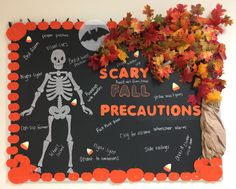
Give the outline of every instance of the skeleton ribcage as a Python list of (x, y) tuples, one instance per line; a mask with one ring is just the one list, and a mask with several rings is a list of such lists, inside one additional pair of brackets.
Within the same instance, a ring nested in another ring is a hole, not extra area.
[(60, 96), (67, 101), (71, 100), (73, 93), (72, 94), (73, 88), (71, 82), (67, 76), (51, 76), (47, 83), (46, 88), (46, 96), (49, 101), (51, 101)]

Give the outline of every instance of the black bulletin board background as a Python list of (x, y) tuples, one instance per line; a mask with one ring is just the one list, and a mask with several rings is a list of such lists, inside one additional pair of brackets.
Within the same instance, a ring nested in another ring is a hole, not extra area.
[[(88, 67), (86, 62), (76, 67), (68, 62), (68, 58), (72, 58), (87, 55), (93, 53), (82, 46), (78, 38), (78, 31), (73, 29), (69, 31), (61, 30), (49, 30), (41, 31), (37, 30), (30, 32), (19, 42), (20, 46), (19, 52), (21, 56), (19, 61), (20, 65), (19, 75), (42, 72), (42, 76), (37, 79), (33, 77), (26, 82), (24, 78), (19, 80), (20, 87), (18, 91), (20, 98), (19, 102), (21, 111), (29, 108), (33, 100), (34, 95), (44, 78), (45, 73), (54, 71), (50, 58), (52, 50), (48, 50), (44, 47), (55, 44), (64, 44), (65, 46), (60, 48), (65, 51), (67, 58), (63, 71), (70, 71), (78, 84), (84, 92), (89, 91), (96, 84), (104, 88), (88, 103), (89, 96), (83, 95), (86, 106), (92, 109), (94, 116), (84, 114), (79, 104), (75, 107), (71, 106), (72, 122), (72, 135), (74, 143), (73, 152), (73, 157), (74, 171), (80, 172), (93, 171), (93, 169), (100, 167), (108, 168), (109, 170), (118, 169), (126, 170), (129, 168), (137, 167), (146, 171), (150, 171), (155, 173), (164, 171), (162, 167), (169, 163), (172, 163), (172, 171), (182, 172), (187, 171), (193, 171), (193, 163), (201, 154), (201, 145), (199, 121), (199, 117), (168, 117), (164, 116), (148, 117), (120, 117), (121, 119), (117, 124), (110, 127), (99, 133), (95, 129), (118, 118), (107, 116), (101, 117), (99, 108), (101, 104), (133, 104), (137, 105), (172, 104), (188, 105), (187, 100), (188, 95), (196, 92), (191, 88), (192, 84), (184, 84), (180, 83), (178, 74), (172, 74), (170, 80), (160, 83), (153, 79), (149, 72), (148, 77), (149, 83), (147, 86), (148, 90), (152, 95), (148, 98), (114, 98), (110, 96), (110, 87), (115, 81), (111, 79), (99, 80), (99, 71), (93, 71)], [(22, 118), (19, 122), (21, 126), (20, 137), (20, 142), (29, 141), (30, 145), (28, 151), (19, 148), (19, 152), (28, 156), (31, 160), (32, 164), (37, 165), (42, 153), (43, 142), (48, 134), (47, 123), (48, 112), (49, 106), (56, 105), (56, 101), (48, 102), (44, 92), (39, 99), (33, 112), (30, 116)], [(52, 140), (45, 155), (43, 172), (66, 172), (68, 168), (68, 150), (66, 138), (67, 136), (67, 124), (65, 120), (54, 120), (52, 127)], [(165, 127), (169, 126), (173, 127), (178, 125), (186, 125), (187, 129), (179, 131), (174, 130), (170, 131), (152, 133), (148, 135), (140, 136), (128, 140), (120, 138), (120, 133), (135, 131), (148, 130), (154, 127)], [(118, 156), (118, 161), (90, 161), (80, 162), (81, 157), (106, 157), (110, 156), (104, 151), (97, 152), (93, 145), (97, 144), (116, 151), (114, 156)], [(173, 82), (178, 83), (181, 87), (184, 97), (169, 100), (165, 99), (155, 102), (153, 96), (159, 94), (173, 93), (171, 86)], [(191, 149), (188, 156), (184, 150), (179, 162), (174, 158), (179, 151), (180, 146), (184, 144), (187, 135), (192, 138)], [(145, 153), (143, 149), (147, 146), (157, 146), (159, 145), (169, 145), (170, 149), (166, 152), (162, 151), (149, 152)], [(42, 34), (69, 34), (70, 38), (54, 38), (42, 39)], [(21, 55), (26, 54), (38, 41), (39, 45), (27, 61)], [(53, 151), (56, 146), (63, 147), (59, 155), (50, 156), (49, 153)], [(87, 147), (93, 149), (94, 153), (90, 156), (86, 152)], [(33, 39), (32, 43), (25, 43), (27, 35)], [(46, 126), (41, 129), (30, 129), (30, 126)], [(145, 67), (145, 59), (139, 58), (142, 67)], [(108, 69), (117, 66), (114, 62)], [(79, 99), (75, 91), (73, 97)], [(129, 64), (122, 64), (125, 66), (129, 69)], [(135, 59), (132, 55), (129, 60)]]

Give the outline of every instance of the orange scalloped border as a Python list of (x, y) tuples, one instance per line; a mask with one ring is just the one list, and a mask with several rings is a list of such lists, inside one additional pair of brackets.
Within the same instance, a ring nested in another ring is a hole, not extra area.
[[(61, 28), (65, 30), (70, 30), (74, 28), (78, 30), (81, 28), (84, 22), (79, 20), (74, 23), (68, 19), (66, 21), (62, 22), (55, 20), (49, 23), (43, 20), (37, 24), (28, 19), (29, 22), (25, 23), (18, 22), (10, 26), (7, 31), (6, 34), (8, 38), (11, 42), (8, 46), (9, 52), (8, 57), (10, 61), (8, 65), (10, 72), (8, 75), (9, 82), (7, 86), (10, 92), (8, 96), (10, 103), (8, 106), (10, 112), (9, 117), (11, 123), (8, 128), (10, 134), (7, 141), (11, 144), (5, 151), (10, 155), (10, 159), (7, 160), (6, 165), (10, 168), (8, 174), (8, 178), (12, 183), (17, 184), (23, 183), (29, 181), (36, 182), (40, 180), (45, 182), (56, 181), (61, 182), (67, 179), (74, 182), (80, 180), (87, 182), (93, 180), (101, 182), (107, 181), (109, 178), (112, 183), (122, 183), (126, 181), (137, 182), (142, 180), (149, 181), (156, 181), (160, 182), (169, 180), (170, 181), (197, 181), (201, 180), (210, 181), (219, 181), (222, 176), (222, 160), (219, 158), (214, 158), (210, 160), (204, 159), (205, 158), (196, 160), (194, 164), (195, 172), (185, 172), (179, 173), (175, 172), (165, 173), (159, 173), (155, 174), (151, 172), (145, 172), (139, 168), (131, 168), (126, 171), (122, 170), (114, 170), (110, 171), (105, 168), (97, 168), (92, 171), (94, 172), (84, 172), (80, 174), (76, 172), (68, 174), (67, 177), (65, 173), (59, 172), (54, 174), (50, 173), (43, 173), (41, 174), (34, 172), (37, 166), (31, 165), (30, 160), (26, 155), (18, 154), (18, 149), (16, 145), (20, 140), (19, 136), (17, 134), (20, 130), (20, 126), (17, 122), (20, 118), (19, 110), (20, 106), (17, 102), (20, 97), (17, 91), (20, 87), (18, 82), (19, 76), (16, 71), (20, 69), (20, 63), (17, 61), (20, 56), (17, 51), (19, 50), (20, 46), (17, 42), (27, 34), (27, 31), (33, 31), (37, 28), (40, 30), (46, 30), (49, 28), (57, 30)], [(106, 23), (109, 29), (115, 26), (117, 22), (111, 20)], [(11, 156), (15, 156), (12, 159)]]

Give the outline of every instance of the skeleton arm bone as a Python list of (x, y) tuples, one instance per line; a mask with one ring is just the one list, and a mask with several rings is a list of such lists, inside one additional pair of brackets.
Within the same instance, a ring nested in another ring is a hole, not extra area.
[(31, 114), (36, 105), (36, 103), (42, 92), (43, 94), (44, 90), (44, 89), (47, 82), (50, 77), (51, 76), (47, 73), (46, 72), (45, 77), (43, 83), (42, 83), (35, 93), (35, 95), (32, 103), (30, 108), (21, 112), (21, 116), (25, 116), (25, 115), (27, 116)]
[(83, 99), (83, 92), (81, 88), (80, 90), (80, 87), (75, 81), (72, 76), (72, 74), (70, 71), (67, 75), (71, 82), (73, 86), (75, 91), (78, 93), (80, 100), (80, 105), (81, 105), (84, 112), (85, 113), (90, 115), (94, 114), (93, 113), (90, 109), (86, 107)]

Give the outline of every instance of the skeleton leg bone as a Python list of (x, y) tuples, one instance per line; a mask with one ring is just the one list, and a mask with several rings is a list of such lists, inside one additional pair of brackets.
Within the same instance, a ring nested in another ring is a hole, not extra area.
[(50, 142), (52, 141), (51, 137), (51, 133), (52, 123), (54, 119), (54, 116), (49, 115), (48, 117), (48, 121), (49, 129), (48, 134), (45, 140), (44, 139), (42, 154), (40, 159), (38, 163), (38, 168), (36, 169), (36, 173), (37, 172), (41, 173), (41, 168), (43, 165), (43, 163), (44, 157)]
[(71, 135), (71, 115), (66, 115), (66, 118), (68, 126), (68, 133), (67, 138), (69, 153), (69, 158), (68, 167), (69, 167), (67, 172), (70, 173), (74, 172), (73, 171), (72, 155), (73, 147), (73, 139)]

